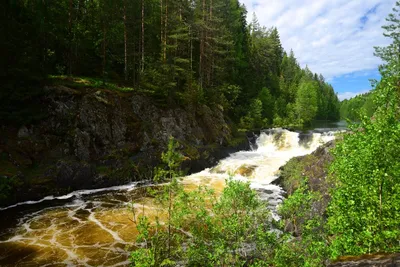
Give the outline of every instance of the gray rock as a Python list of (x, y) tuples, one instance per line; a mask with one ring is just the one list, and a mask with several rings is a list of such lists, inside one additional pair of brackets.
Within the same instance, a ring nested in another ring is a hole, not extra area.
[(30, 133), (27, 127), (26, 126), (22, 126), (18, 131), (18, 135), (17, 133), (18, 138), (28, 138), (30, 135)]
[[(46, 106), (48, 116), (38, 124), (9, 131), (10, 126), (2, 126), (0, 134), (7, 137), (0, 139), (4, 152), (15, 155), (37, 168), (36, 176), (49, 178), (40, 185), (40, 190), (30, 188), (29, 198), (37, 191), (37, 198), (51, 192), (51, 194), (64, 193), (70, 189), (78, 189), (109, 186), (127, 182), (127, 179), (136, 179), (136, 174), (126, 175), (125, 171), (129, 172), (129, 164), (134, 164), (146, 172), (137, 175), (149, 179), (154, 166), (159, 163), (161, 151), (165, 150), (171, 135), (180, 141), (182, 151), (188, 154), (193, 152), (193, 159), (185, 161), (183, 168), (195, 172), (211, 166), (218, 160), (237, 150), (227, 146), (232, 135), (221, 108), (203, 106), (187, 109), (181, 107), (167, 108), (158, 106), (152, 98), (134, 93), (124, 94), (99, 89), (85, 88), (77, 90), (63, 86), (46, 87), (47, 92), (40, 101)], [(100, 172), (101, 168), (110, 168), (110, 171)], [(6, 136), (6, 132), (13, 132), (13, 137)], [(17, 152), (15, 147), (9, 144), (19, 144)], [(13, 201), (27, 200), (17, 198)], [(21, 187), (22, 196), (25, 188)]]
[(74, 152), (76, 157), (81, 160), (88, 161), (90, 160), (90, 151), (91, 139), (90, 134), (86, 132), (82, 132), (80, 129), (76, 129), (75, 132), (74, 148), (75, 148)]
[(91, 188), (93, 183), (92, 184), (93, 176), (93, 169), (89, 164), (85, 163), (73, 162), (63, 161), (59, 161), (56, 166), (56, 181), (58, 186), (63, 187), (69, 188), (72, 190), (83, 188)]

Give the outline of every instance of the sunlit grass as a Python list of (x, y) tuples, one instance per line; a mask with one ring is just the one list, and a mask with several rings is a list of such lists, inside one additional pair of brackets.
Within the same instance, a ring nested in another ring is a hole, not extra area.
[(76, 89), (89, 88), (100, 88), (117, 91), (124, 92), (129, 92), (134, 91), (134, 88), (132, 87), (121, 86), (114, 83), (107, 82), (103, 82), (102, 79), (89, 77), (77, 77), (71, 76), (73, 77), (62, 75), (50, 75), (48, 79), (51, 84), (57, 85), (61, 85), (69, 87)]

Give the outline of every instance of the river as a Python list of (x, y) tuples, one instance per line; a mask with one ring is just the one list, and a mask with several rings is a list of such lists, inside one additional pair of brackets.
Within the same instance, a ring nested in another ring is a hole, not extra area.
[[(1, 221), (0, 226), (0, 266), (125, 266), (129, 264), (129, 248), (134, 242), (136, 234), (129, 205), (132, 201), (150, 218), (155, 215), (158, 208), (145, 193), (145, 186), (135, 183), (127, 185), (101, 189), (76, 191), (64, 196), (56, 197), (50, 196), (41, 200), (24, 202), (0, 210)], [(183, 178), (182, 182), (188, 190), (199, 185), (206, 185), (218, 191), (223, 191), (225, 180), (230, 176), (236, 179), (250, 182), (251, 187), (257, 191), (262, 199), (268, 200), (269, 206), (277, 220), (276, 208), (282, 201), (282, 189), (278, 186), (270, 183), (279, 176), (279, 168), (287, 162), (290, 158), (311, 153), (319, 146), (334, 139), (333, 129), (320, 128), (316, 131), (301, 133), (280, 129), (274, 129), (262, 131), (257, 138), (250, 151), (239, 151), (220, 161), (218, 165)]]

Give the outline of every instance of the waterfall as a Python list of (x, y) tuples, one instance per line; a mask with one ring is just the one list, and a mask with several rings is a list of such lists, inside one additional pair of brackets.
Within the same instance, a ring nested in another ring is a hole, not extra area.
[[(130, 185), (91, 190), (82, 190), (73, 192), (64, 196), (56, 197), (50, 196), (38, 201), (30, 201), (16, 204), (0, 210), (0, 214), (5, 221), (12, 213), (16, 225), (5, 229), (0, 229), (0, 265), (13, 266), (15, 259), (21, 259), (19, 264), (56, 265), (68, 265), (96, 266), (109, 264), (104, 266), (124, 266), (129, 263), (128, 258), (129, 254), (125, 249), (126, 245), (130, 243), (135, 239), (136, 233), (134, 227), (129, 219), (131, 215), (126, 204), (132, 200), (143, 209), (150, 218), (154, 218), (157, 208), (149, 197), (143, 196), (138, 199), (138, 187), (135, 183)], [(314, 151), (318, 146), (334, 139), (334, 132), (318, 133), (299, 133), (281, 129), (269, 129), (261, 132), (257, 137), (250, 151), (239, 151), (222, 160), (215, 166), (183, 178), (182, 183), (189, 189), (199, 185), (208, 186), (218, 192), (222, 191), (228, 178), (249, 182), (251, 187), (256, 190), (261, 198), (266, 200), (274, 218), (279, 219), (276, 213), (277, 205), (282, 202), (283, 189), (271, 183), (279, 176), (279, 168), (291, 158), (308, 154)], [(43, 203), (50, 204), (43, 208)], [(19, 211), (25, 208), (24, 212)]]
[(220, 161), (218, 165), (212, 168), (206, 169), (199, 173), (193, 174), (184, 179), (184, 184), (189, 184), (206, 185), (219, 190), (223, 189), (225, 179), (231, 178), (237, 180), (245, 181), (249, 182), (251, 187), (257, 191), (262, 199), (268, 200), (269, 207), (273, 212), (273, 218), (278, 219), (275, 211), (278, 204), (282, 202), (282, 197), (283, 191), (281, 187), (271, 184), (279, 175), (279, 168), (284, 165), (287, 161), (294, 157), (301, 156), (311, 153), (321, 145), (335, 139), (334, 132), (302, 134), (278, 128), (269, 130), (262, 131), (256, 140), (256, 144), (251, 151), (239, 151)]

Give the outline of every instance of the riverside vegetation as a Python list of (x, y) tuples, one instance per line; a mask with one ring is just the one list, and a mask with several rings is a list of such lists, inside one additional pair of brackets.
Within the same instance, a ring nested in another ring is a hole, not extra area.
[[(43, 99), (60, 100), (49, 93), (48, 85), (63, 93), (58, 95), (74, 108), (58, 109), (77, 130), (58, 128), (44, 143), (55, 143), (57, 147), (67, 134), (74, 145), (68, 144), (51, 154), (55, 157), (66, 154), (68, 158), (56, 167), (66, 169), (68, 175), (57, 176), (57, 183), (66, 182), (70, 186), (72, 176), (81, 183), (92, 170), (93, 161), (127, 167), (118, 174), (126, 180), (127, 168), (133, 169), (131, 155), (149, 147), (168, 148), (162, 155), (164, 167), (156, 169), (158, 182), (168, 182), (162, 189), (152, 193), (165, 212), (152, 221), (132, 207), (132, 220), (140, 233), (130, 256), (132, 266), (323, 266), (343, 256), (370, 253), (391, 253), (400, 251), (400, 176), (399, 169), (400, 129), (399, 56), (400, 36), (398, 32), (400, 0), (388, 20), (385, 33), (393, 42), (387, 47), (377, 48), (376, 53), (385, 62), (380, 69), (382, 77), (368, 97), (374, 104), (363, 104), (368, 113), (351, 116), (346, 113), (346, 104), (342, 104), (342, 117), (361, 120), (331, 148), (332, 157), (315, 154), (291, 161), (282, 172), (283, 185), (290, 194), (279, 209), (280, 221), (275, 223), (266, 205), (246, 183), (229, 180), (220, 194), (201, 187), (191, 192), (185, 191), (179, 181), (181, 164), (184, 156), (200, 154), (194, 144), (213, 145), (233, 141), (231, 133), (271, 126), (306, 126), (316, 119), (338, 120), (340, 104), (332, 88), (322, 76), (300, 67), (292, 51), (288, 53), (282, 49), (277, 28), (261, 28), (256, 18), (247, 26), (245, 8), (236, 0), (167, 0), (19, 1), (1, 2), (1, 40), (3, 85), (0, 94), (0, 120), (4, 128), (16, 126), (21, 134), (15, 144), (35, 143), (25, 125), (37, 126), (51, 115)], [(20, 161), (7, 145), (10, 139), (1, 139), (0, 156), (2, 171), (0, 178), (0, 199), (5, 199), (21, 185), (19, 168), (27, 162), (28, 170), (36, 169), (34, 161), (41, 151), (34, 150)], [(179, 149), (189, 138), (191, 142), (182, 156), (174, 139), (169, 141), (163, 128), (149, 137), (152, 122), (181, 134)], [(211, 136), (185, 136), (186, 130), (209, 129), (214, 114), (218, 119)], [(147, 121), (146, 107), (172, 116), (148, 121), (139, 127), (137, 116)], [(122, 161), (105, 153), (111, 148), (124, 155)], [(135, 99), (134, 116), (121, 107), (130, 105)], [(133, 147), (132, 142), (145, 140), (146, 147)], [(186, 123), (167, 123), (183, 115)], [(129, 123), (127, 127), (114, 127), (119, 120)], [(103, 120), (108, 123), (103, 135), (96, 131), (107, 124)], [(87, 106), (77, 104), (76, 98), (83, 99)], [(102, 152), (100, 156), (92, 159), (93, 151)], [(309, 169), (315, 163), (320, 163), (320, 169)], [(150, 137), (161, 137), (162, 145)], [(52, 167), (41, 172), (50, 175)], [(102, 167), (97, 166), (96, 171), (107, 172)], [(189, 124), (197, 127), (175, 127)]]
[[(166, 225), (148, 223), (144, 215), (139, 222), (141, 249), (133, 251), (131, 259), (133, 266), (170, 266), (180, 264), (192, 266), (325, 266), (343, 256), (379, 253), (395, 253), (400, 251), (400, 160), (398, 152), (400, 148), (400, 92), (399, 88), (400, 72), (400, 62), (397, 48), (400, 44), (399, 34), (395, 32), (399, 13), (397, 8), (387, 19), (391, 24), (384, 27), (386, 36), (390, 36), (393, 42), (390, 46), (376, 49), (376, 54), (386, 62), (380, 68), (382, 78), (368, 97), (373, 99), (374, 109), (372, 118), (361, 111), (359, 117), (361, 122), (349, 125), (350, 131), (341, 135), (337, 141), (319, 149), (311, 155), (291, 160), (282, 170), (282, 184), (289, 194), (278, 211), (282, 219), (276, 223), (272, 223), (264, 204), (258, 200), (255, 192), (250, 189), (248, 184), (237, 181), (228, 180), (226, 187), (219, 198), (211, 192), (201, 188), (194, 192), (187, 193), (179, 186), (174, 175), (168, 189), (168, 219)], [(175, 154), (172, 140), (167, 154)], [(400, 264), (398, 257), (387, 264)], [(271, 229), (271, 225), (281, 230), (279, 234)], [(172, 201), (171, 186), (176, 190)], [(167, 170), (174, 172), (171, 164)], [(400, 1), (395, 5), (400, 8)]]
[(92, 0), (34, 1), (8, 0), (1, 2), (0, 50), (2, 54), (1, 74), (4, 82), (0, 91), (0, 177), (2, 206), (52, 195), (60, 195), (74, 190), (112, 186), (150, 176), (150, 171), (159, 161), (159, 155), (167, 146), (169, 134), (179, 140), (185, 156), (192, 160), (185, 162), (185, 168), (193, 172), (212, 165), (230, 150), (245, 148), (246, 131), (274, 126), (301, 127), (310, 125), (314, 119), (335, 121), (339, 119), (339, 101), (331, 85), (326, 82), (323, 76), (312, 72), (308, 67), (301, 68), (292, 51), (283, 50), (277, 28), (262, 28), (255, 16), (251, 24), (246, 22), (247, 9), (236, 0), (139, 0)]
[(170, 182), (161, 192), (155, 192), (155, 197), (167, 213), (166, 219), (161, 223), (157, 215), (155, 222), (151, 223), (144, 213), (137, 217), (134, 207), (132, 211), (135, 224), (139, 232), (137, 240), (139, 248), (131, 253), (132, 266), (174, 266), (180, 264), (195, 266), (240, 266), (246, 264), (267, 265), (266, 259), (270, 258), (273, 252), (273, 246), (276, 242), (276, 235), (271, 231), (269, 212), (266, 208), (266, 204), (259, 200), (256, 192), (250, 189), (249, 184), (238, 181), (228, 180), (222, 193), (218, 197), (212, 190), (202, 187), (187, 193), (178, 180), (180, 176), (179, 166), (183, 158), (176, 150), (176, 142), (172, 138), (169, 143), (168, 151), (162, 155), (163, 161), (166, 165), (166, 169), (158, 169), (158, 177), (168, 177)]

